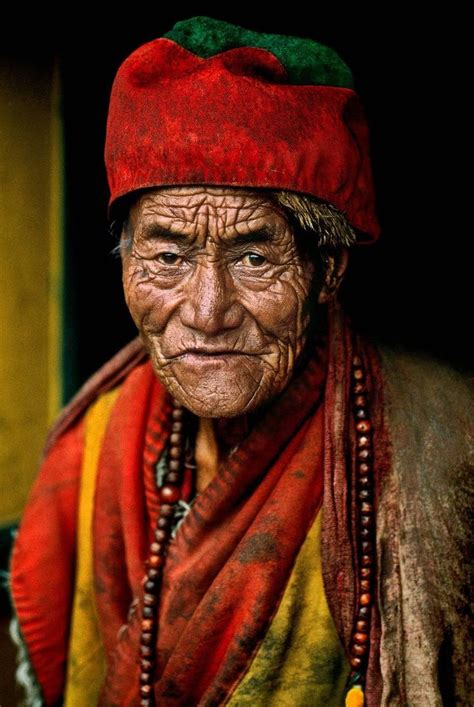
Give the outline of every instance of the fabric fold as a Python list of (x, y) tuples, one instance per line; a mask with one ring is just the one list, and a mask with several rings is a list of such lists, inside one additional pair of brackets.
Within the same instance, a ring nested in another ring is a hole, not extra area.
[[(169, 546), (160, 601), (155, 694), (158, 705), (220, 705), (228, 701), (250, 668), (283, 596), (300, 550), (318, 512), (322, 511), (321, 554), (325, 591), (339, 639), (347, 656), (357, 593), (357, 575), (353, 501), (353, 435), (348, 384), (355, 339), (350, 322), (337, 303), (328, 309), (329, 330), (317, 343), (308, 361), (252, 428), (247, 437), (222, 461), (218, 474), (195, 501)], [(155, 481), (155, 465), (166, 446), (170, 432), (171, 398), (155, 375), (149, 358), (142, 356), (135, 342), (130, 349), (132, 364), (126, 359), (106, 376), (117, 387), (98, 458), (93, 514), (93, 594), (107, 667), (98, 703), (105, 705), (139, 705), (139, 610), (146, 557), (159, 505)], [(49, 706), (63, 695), (75, 564), (75, 527), (83, 443), (83, 417), (76, 414), (51, 446), (36, 485), (40, 500), (53, 487), (52, 505), (62, 498), (61, 485), (71, 476), (66, 505), (45, 519), (45, 545), (36, 552), (30, 580), (37, 583), (44, 603), (26, 606), (25, 574), (31, 568), (21, 552), (34, 536), (37, 511), (44, 506), (34, 497), (25, 516), (13, 564), (15, 600), (34, 668)], [(380, 627), (374, 607), (366, 700), (369, 707), (377, 706), (381, 689), (378, 650)], [(370, 346), (358, 340), (356, 348), (367, 366), (371, 392), (375, 394), (379, 383), (376, 357)], [(61, 591), (55, 596), (47, 593), (44, 571), (46, 557), (61, 574)], [(64, 517), (67, 521), (66, 544), (59, 545), (50, 539), (61, 535)], [(40, 652), (35, 652), (37, 630), (43, 630)], [(98, 387), (98, 396), (107, 390), (107, 381)], [(37, 628), (28, 632), (29, 621)], [(56, 623), (54, 633), (47, 621)], [(94, 393), (87, 388), (87, 401)]]

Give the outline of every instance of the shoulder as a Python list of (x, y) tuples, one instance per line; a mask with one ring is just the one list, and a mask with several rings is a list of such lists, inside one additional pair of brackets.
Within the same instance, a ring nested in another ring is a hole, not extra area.
[(104, 394), (120, 385), (136, 367), (148, 360), (148, 354), (140, 337), (138, 335), (107, 361), (87, 380), (68, 403), (62, 409), (49, 431), (43, 451), (44, 458), (60, 438), (74, 426), (80, 423), (88, 409)]
[(436, 435), (438, 441), (447, 438), (454, 439), (472, 453), (474, 452), (472, 435), (474, 419), (473, 415), (474, 381), (473, 375), (450, 364), (427, 354), (378, 343), (377, 347), (384, 384), (384, 399), (386, 410), (392, 424), (401, 427), (410, 426), (421, 434)]
[(417, 351), (413, 351), (400, 347), (391, 346), (377, 341), (376, 345), (387, 381), (391, 385), (397, 385), (407, 394), (423, 393), (435, 401), (437, 396), (441, 393), (441, 400), (446, 402), (450, 400), (455, 401), (466, 396), (472, 398), (474, 379), (473, 375), (429, 354)]
[(389, 704), (392, 689), (396, 692), (402, 673), (409, 703), (441, 703), (441, 694), (452, 705), (455, 701), (454, 695), (468, 695), (471, 671), (465, 654), (470, 641), (468, 622), (470, 571), (466, 558), (471, 556), (474, 545), (472, 514), (474, 455), (473, 416), (473, 381), (471, 375), (431, 356), (377, 343), (382, 384), (383, 418), (389, 441), (389, 462), (380, 475), (380, 491), (377, 514), (377, 542), (380, 573), (380, 602), (383, 631), (381, 661), (387, 686), (383, 704)]
[(383, 383), (384, 420), (390, 441), (392, 462), (401, 498), (406, 496), (407, 503), (412, 509), (419, 504), (430, 510), (431, 521), (436, 524), (443, 519), (449, 528), (456, 515), (464, 520), (461, 526), (465, 529), (473, 491), (474, 452), (473, 379), (472, 375), (432, 356), (378, 343), (377, 347)]

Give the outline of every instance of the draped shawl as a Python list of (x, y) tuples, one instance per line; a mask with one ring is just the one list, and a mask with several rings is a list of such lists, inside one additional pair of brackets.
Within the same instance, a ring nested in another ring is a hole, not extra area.
[[(463, 556), (470, 543), (468, 516), (468, 469), (472, 468), (472, 438), (468, 434), (468, 392), (464, 376), (437, 362), (389, 350), (358, 335), (336, 301), (328, 310), (328, 338), (270, 407), (242, 445), (220, 467), (219, 473), (196, 503), (170, 547), (161, 599), (158, 656), (160, 678), (154, 686), (158, 704), (222, 704), (242, 675), (263, 638), (298, 551), (319, 508), (322, 512), (321, 551), (325, 594), (340, 641), (348, 656), (358, 589), (355, 487), (355, 441), (349, 393), (351, 363), (355, 349), (366, 367), (375, 444), (375, 491), (377, 571), (366, 688), (367, 705), (441, 704), (452, 698), (468, 705), (469, 675), (465, 646), (469, 644), (467, 572)], [(107, 657), (107, 674), (101, 693), (102, 704), (137, 704), (139, 613), (144, 563), (158, 506), (152, 466), (167, 439), (171, 399), (154, 375), (147, 355), (138, 337), (97, 373), (62, 412), (48, 438), (43, 463), (26, 510), (12, 556), (11, 590), (23, 640), (46, 704), (59, 702), (64, 690), (76, 563), (77, 524), (85, 412), (98, 397), (120, 385), (100, 449), (93, 524), (95, 600)]]

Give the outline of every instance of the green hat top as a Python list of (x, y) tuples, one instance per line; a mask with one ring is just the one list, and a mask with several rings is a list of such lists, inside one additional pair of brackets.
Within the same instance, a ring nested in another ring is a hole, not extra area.
[(256, 32), (225, 21), (205, 16), (196, 16), (175, 23), (172, 29), (162, 36), (173, 41), (202, 58), (206, 58), (233, 48), (249, 46), (266, 49), (274, 54), (282, 64), (287, 72), (290, 83), (303, 85), (308, 84), (350, 88), (354, 87), (353, 75), (350, 69), (334, 50), (312, 39), (285, 35)]

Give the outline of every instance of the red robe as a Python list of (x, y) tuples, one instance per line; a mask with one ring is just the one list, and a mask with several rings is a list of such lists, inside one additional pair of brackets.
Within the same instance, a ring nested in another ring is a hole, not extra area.
[[(350, 370), (355, 344), (367, 370), (377, 439), (375, 464), (381, 474), (388, 459), (382, 415), (377, 354), (367, 342), (356, 340), (348, 320), (337, 307), (331, 311), (329, 334), (315, 349), (307, 365), (272, 404), (238, 450), (223, 461), (218, 475), (199, 497), (184, 522), (168, 553), (161, 596), (158, 641), (159, 679), (154, 688), (158, 704), (221, 704), (239, 681), (260, 644), (288, 578), (297, 553), (317, 512), (323, 506), (322, 546), (323, 574), (328, 603), (341, 641), (348, 654), (359, 583), (357, 572), (354, 493), (354, 432), (349, 398)], [(84, 431), (84, 412), (99, 394), (121, 383), (121, 391), (112, 411), (101, 452), (93, 523), (96, 600), (108, 668), (101, 699), (104, 704), (139, 705), (138, 684), (139, 613), (129, 609), (143, 592), (144, 565), (159, 506), (154, 479), (154, 465), (169, 435), (171, 398), (153, 372), (149, 358), (137, 338), (92, 378), (63, 412), (48, 439), (43, 464), (24, 515), (12, 558), (12, 595), (29, 657), (47, 705), (56, 703), (63, 695), (75, 566), (76, 520)], [(380, 621), (376, 602), (372, 611), (369, 663), (366, 690), (367, 705), (380, 703), (381, 680), (379, 664)]]

